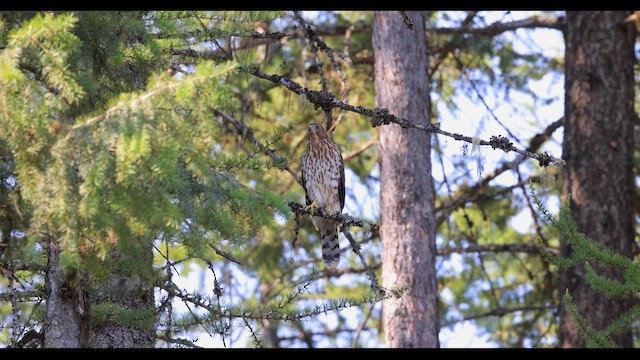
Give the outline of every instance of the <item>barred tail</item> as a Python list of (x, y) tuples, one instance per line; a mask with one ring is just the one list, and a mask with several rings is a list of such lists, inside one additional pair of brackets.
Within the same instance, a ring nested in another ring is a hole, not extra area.
[(337, 229), (335, 227), (327, 232), (322, 234), (322, 239), (323, 243), (322, 248), (322, 254), (325, 266), (329, 268), (334, 268), (338, 266), (340, 259), (340, 252), (338, 234)]

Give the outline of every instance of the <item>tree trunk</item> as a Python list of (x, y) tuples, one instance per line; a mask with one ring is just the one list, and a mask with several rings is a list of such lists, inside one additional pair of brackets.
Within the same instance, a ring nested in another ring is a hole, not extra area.
[[(633, 157), (634, 147), (634, 65), (636, 61), (634, 51), (636, 32), (634, 23), (628, 24), (623, 21), (631, 13), (605, 11), (601, 12), (568, 12), (566, 17), (565, 114), (563, 157), (567, 163), (563, 179), (563, 198), (571, 195), (571, 209), (579, 230), (594, 240), (627, 257), (631, 257), (634, 240), (633, 206), (632, 201), (634, 193)], [(595, 329), (603, 329), (629, 308), (629, 301), (609, 297), (593, 289), (587, 282), (584, 265), (560, 272), (560, 294), (564, 295), (566, 288), (573, 297), (579, 311)], [(561, 311), (558, 335), (559, 347), (583, 347), (587, 344), (578, 334), (577, 326), (565, 311)], [(629, 347), (633, 345), (631, 331), (613, 337), (618, 346)], [(620, 279), (612, 268), (596, 267), (597, 272)], [(564, 257), (571, 255), (571, 250), (564, 245), (561, 250)]]
[[(383, 287), (388, 288), (407, 287), (401, 298), (384, 301), (383, 316), (386, 344), (390, 347), (439, 347), (438, 333), (439, 325), (435, 261), (436, 251), (435, 243), (434, 192), (430, 155), (430, 134), (414, 129), (403, 129), (395, 124), (381, 126), (379, 144), (381, 179), (380, 205), (381, 211), (382, 269)], [(399, 12), (375, 12), (373, 36), (373, 46), (375, 53), (376, 106), (386, 108), (393, 114), (425, 124), (430, 123), (429, 79), (427, 73), (427, 56), (424, 15), (420, 12), (408, 12), (413, 25), (412, 31), (408, 28)]]
[(153, 286), (151, 279), (152, 271), (152, 252), (150, 247), (139, 251), (112, 251), (108, 259), (111, 271), (104, 281), (95, 284), (90, 293), (90, 301), (93, 307), (101, 311), (92, 311), (91, 328), (89, 338), (89, 346), (93, 348), (152, 348), (155, 344), (155, 325), (156, 321)]
[(75, 277), (64, 274), (59, 264), (60, 249), (57, 240), (48, 235), (46, 244), (48, 255), (48, 260), (46, 278), (46, 289), (47, 295), (44, 326), (44, 348), (78, 348), (87, 346), (87, 319), (86, 296), (79, 282), (71, 280)]

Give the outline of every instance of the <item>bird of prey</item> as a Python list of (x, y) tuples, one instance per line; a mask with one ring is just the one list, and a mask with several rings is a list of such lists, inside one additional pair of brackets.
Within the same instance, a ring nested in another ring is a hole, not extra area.
[[(331, 214), (340, 213), (344, 207), (345, 195), (345, 180), (343, 160), (340, 148), (332, 140), (321, 124), (311, 123), (308, 129), (308, 141), (305, 153), (301, 159), (302, 185), (305, 191), (307, 207), (313, 212), (314, 208), (321, 207)], [(338, 231), (339, 221), (327, 219), (312, 215), (312, 221), (315, 227), (320, 233), (322, 241), (322, 256), (326, 267), (334, 268), (338, 265), (340, 258)]]

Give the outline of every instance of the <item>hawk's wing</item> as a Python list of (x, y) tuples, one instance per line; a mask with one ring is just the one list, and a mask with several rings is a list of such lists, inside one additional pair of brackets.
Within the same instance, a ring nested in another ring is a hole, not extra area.
[(301, 163), (302, 161), (301, 172), (301, 184), (305, 192), (305, 195), (306, 205), (311, 205), (312, 202), (309, 197), (309, 193), (307, 189), (307, 184), (305, 170), (304, 170), (306, 166), (303, 164), (307, 161), (305, 157), (303, 157)]
[(344, 165), (341, 153), (341, 150), (339, 153), (340, 173), (340, 177), (338, 185), (338, 193), (340, 204), (340, 209), (344, 209), (345, 197), (345, 178)]

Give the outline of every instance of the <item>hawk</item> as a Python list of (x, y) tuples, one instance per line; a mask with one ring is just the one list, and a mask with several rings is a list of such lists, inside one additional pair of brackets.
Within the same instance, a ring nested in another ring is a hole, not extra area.
[[(340, 148), (332, 140), (321, 124), (311, 123), (308, 129), (308, 141), (305, 153), (301, 159), (302, 185), (305, 191), (307, 207), (311, 209), (321, 207), (331, 214), (340, 213), (344, 207), (345, 195), (345, 180), (343, 160)], [(312, 216), (312, 221), (315, 227), (319, 231), (323, 243), (322, 248), (322, 255), (325, 266), (333, 268), (338, 265), (340, 258), (338, 231), (339, 221)]]

